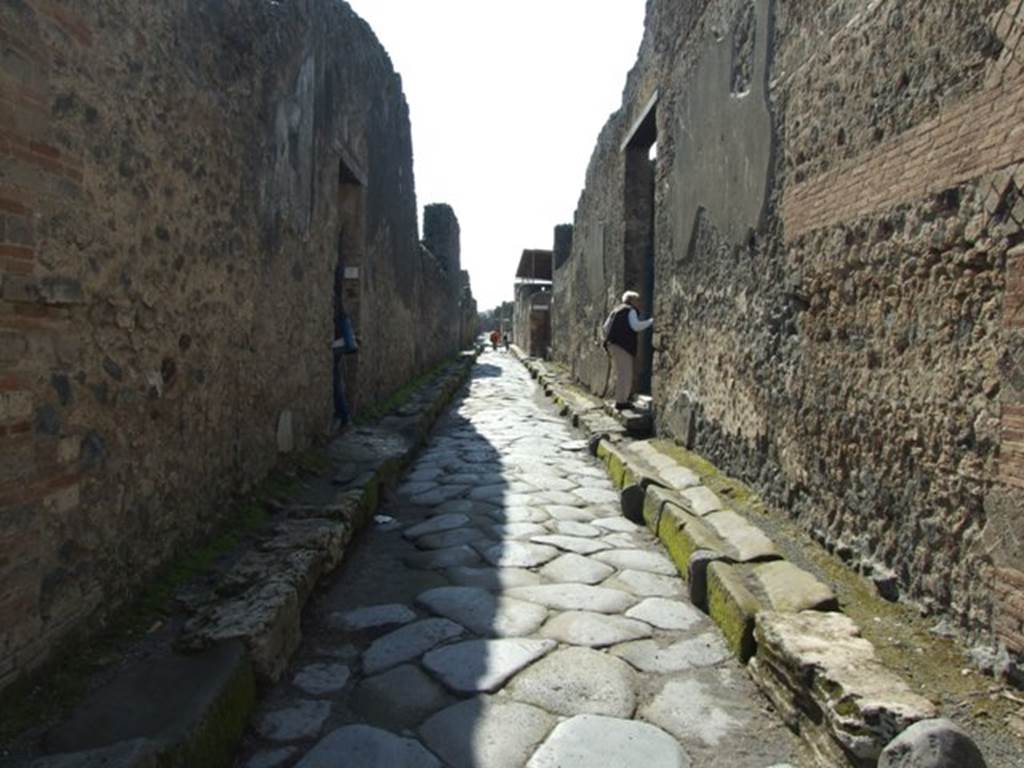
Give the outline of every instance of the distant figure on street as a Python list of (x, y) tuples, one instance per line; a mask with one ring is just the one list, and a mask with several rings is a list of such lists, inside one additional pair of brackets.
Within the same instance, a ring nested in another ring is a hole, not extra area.
[(343, 368), (343, 356), (356, 353), (358, 349), (351, 321), (343, 306), (342, 294), (343, 267), (340, 258), (335, 269), (333, 292), (334, 339), (331, 345), (332, 359), (332, 384), (333, 416), (329, 432), (332, 436), (341, 431), (350, 422), (350, 413), (347, 402)]
[(603, 326), (603, 346), (612, 356), (616, 371), (615, 406), (619, 411), (629, 407), (632, 390), (634, 363), (638, 347), (638, 333), (649, 329), (653, 324), (653, 318), (641, 321), (638, 314), (639, 294), (633, 291), (626, 291), (622, 296), (620, 305), (616, 306), (609, 315)]
[(503, 342), (505, 351), (508, 352), (510, 348), (510, 338), (507, 332), (503, 336)]
[(498, 330), (494, 329), (491, 333), (489, 337), (492, 345), (492, 349), (495, 351), (497, 350), (498, 344), (501, 338), (501, 336)]

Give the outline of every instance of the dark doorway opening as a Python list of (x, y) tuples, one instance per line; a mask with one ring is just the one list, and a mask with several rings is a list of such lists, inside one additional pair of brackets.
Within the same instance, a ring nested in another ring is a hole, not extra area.
[(358, 339), (362, 323), (363, 263), (365, 256), (365, 179), (342, 158), (339, 163), (337, 203), (338, 215), (337, 250), (332, 289), (334, 338), (349, 341), (346, 345), (332, 347), (332, 391), (335, 421), (346, 422), (358, 411), (362, 399), (359, 384), (359, 354), (353, 354), (352, 342)]
[[(641, 316), (651, 316), (654, 306), (655, 274), (654, 264), (655, 248), (655, 185), (657, 154), (657, 134), (656, 115), (657, 93), (647, 104), (622, 146), (625, 161), (624, 206), (625, 215), (624, 266), (625, 288), (639, 291), (641, 298)], [(635, 392), (648, 396), (652, 390), (653, 356), (653, 331), (640, 334), (634, 385)]]

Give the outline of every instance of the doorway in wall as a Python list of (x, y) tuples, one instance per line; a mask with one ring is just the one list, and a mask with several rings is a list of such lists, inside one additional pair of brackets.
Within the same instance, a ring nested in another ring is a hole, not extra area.
[[(625, 288), (639, 291), (641, 298), (641, 317), (648, 317), (653, 312), (655, 283), (654, 257), (655, 253), (655, 175), (657, 155), (657, 134), (656, 115), (657, 93), (647, 104), (622, 145), (625, 164), (624, 203), (625, 220), (624, 235), (624, 266)], [(639, 338), (634, 387), (638, 394), (649, 395), (652, 390), (653, 358), (653, 332), (643, 332)]]
[[(343, 158), (339, 163), (337, 203), (338, 211), (337, 250), (332, 289), (334, 332), (335, 339), (349, 337), (347, 341), (358, 340), (362, 322), (362, 271), (365, 254), (365, 179)], [(332, 359), (333, 370), (332, 384), (336, 418), (346, 409), (350, 417), (358, 411), (362, 398), (359, 383), (360, 354), (346, 354), (335, 349)]]

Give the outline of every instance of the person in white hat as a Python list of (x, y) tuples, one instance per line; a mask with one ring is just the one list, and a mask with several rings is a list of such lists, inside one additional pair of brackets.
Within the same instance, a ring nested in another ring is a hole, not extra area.
[(638, 334), (652, 327), (654, 318), (640, 320), (638, 310), (640, 295), (634, 291), (627, 291), (622, 295), (621, 304), (614, 308), (603, 325), (604, 347), (612, 356), (616, 371), (615, 407), (620, 410), (629, 407), (633, 380), (634, 363), (638, 347)]

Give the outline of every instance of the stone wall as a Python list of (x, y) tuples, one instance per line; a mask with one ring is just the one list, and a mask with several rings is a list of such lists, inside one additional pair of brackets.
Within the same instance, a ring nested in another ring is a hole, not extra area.
[(354, 407), (381, 398), (458, 348), (458, 301), (466, 285), (419, 248), (408, 113), (399, 78), (371, 30), (342, 1), (310, 0), (283, 3), (20, 0), (0, 6), (0, 488), (0, 687), (39, 664), (67, 633), (129, 598), (147, 575), (189, 540), (218, 524), (218, 501), (253, 484), (274, 463), (279, 443), (301, 448), (326, 429), (331, 413), (332, 280), (344, 277), (344, 302), (363, 344), (346, 363)]
[(997, 0), (830, 2), (751, 0), (652, 1), (638, 62), (628, 78), (622, 107), (601, 131), (577, 210), (571, 258), (555, 272), (554, 349), (576, 376), (598, 394), (607, 392), (609, 365), (596, 343), (598, 326), (625, 286), (640, 290), (654, 314), (653, 390), (658, 427), (750, 481), (824, 543), (866, 570), (895, 574), (905, 596), (932, 610), (947, 612), (971, 635), (1024, 655), (1024, 380), (1023, 263), (1024, 181), (1024, 50), (1020, 4)]

